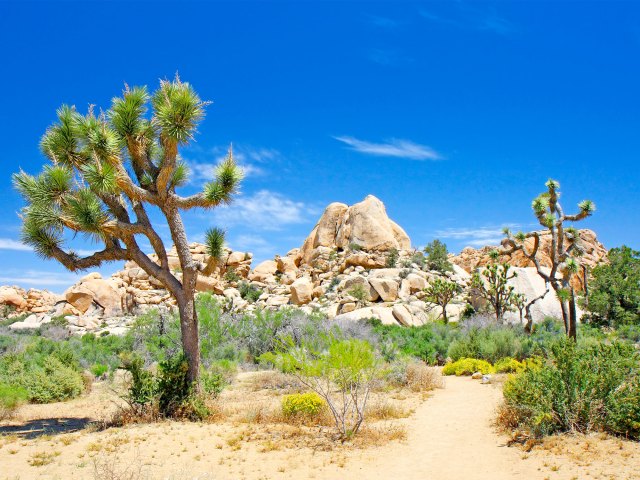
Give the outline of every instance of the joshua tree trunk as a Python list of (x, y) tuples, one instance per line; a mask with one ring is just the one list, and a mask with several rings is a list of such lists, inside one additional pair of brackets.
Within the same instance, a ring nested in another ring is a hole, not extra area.
[(567, 333), (569, 337), (575, 341), (577, 338), (577, 313), (575, 297), (574, 291), (572, 287), (570, 291), (569, 308), (569, 322), (568, 329)]
[(445, 324), (448, 324), (448, 319), (446, 309), (446, 305), (442, 307), (442, 314), (443, 320)]
[(199, 390), (199, 385), (198, 381), (200, 366), (198, 323), (193, 295), (186, 295), (177, 301), (180, 319), (183, 351), (188, 364), (188, 381), (193, 384), (194, 389)]

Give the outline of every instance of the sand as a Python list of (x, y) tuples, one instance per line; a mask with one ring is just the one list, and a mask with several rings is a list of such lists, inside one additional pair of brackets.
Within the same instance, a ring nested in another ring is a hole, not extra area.
[[(209, 424), (166, 422), (95, 431), (84, 430), (29, 438), (20, 433), (0, 439), (0, 479), (183, 479), (335, 479), (339, 478), (394, 479), (500, 480), (505, 479), (640, 479), (640, 444), (599, 436), (569, 436), (553, 437), (529, 453), (516, 446), (506, 447), (507, 437), (497, 433), (492, 423), (501, 395), (500, 386), (484, 385), (469, 378), (447, 378), (445, 387), (427, 397), (398, 394), (397, 399), (416, 409), (408, 418), (374, 422), (376, 428), (387, 433), (398, 427), (404, 428), (403, 439), (352, 445), (331, 444), (319, 429), (316, 442), (307, 429), (301, 437), (301, 430), (294, 426), (276, 426), (227, 420)], [(99, 389), (91, 396), (53, 408), (68, 419), (84, 419), (101, 412), (106, 413), (112, 404), (104, 390)], [(251, 391), (241, 382), (227, 394), (226, 402), (238, 401), (241, 408), (261, 402), (277, 402), (279, 393)], [(28, 406), (13, 423), (15, 428), (51, 416), (53, 406)]]

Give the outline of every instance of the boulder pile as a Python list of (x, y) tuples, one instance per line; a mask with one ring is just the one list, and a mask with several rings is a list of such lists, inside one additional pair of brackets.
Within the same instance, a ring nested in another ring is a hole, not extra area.
[[(466, 304), (465, 290), (473, 272), (489, 262), (490, 246), (477, 250), (466, 248), (459, 255), (450, 257), (454, 270), (445, 274), (425, 269), (423, 254), (411, 248), (411, 240), (403, 229), (388, 217), (384, 204), (372, 195), (351, 206), (341, 203), (330, 204), (301, 246), (271, 260), (266, 260), (251, 269), (252, 257), (250, 253), (227, 250), (220, 261), (208, 256), (204, 245), (196, 243), (189, 245), (195, 260), (205, 265), (197, 280), (197, 291), (215, 294), (229, 311), (244, 312), (259, 309), (274, 309), (290, 304), (308, 312), (321, 311), (331, 318), (350, 320), (376, 318), (386, 324), (419, 325), (437, 318), (441, 309), (425, 300), (425, 290), (435, 278), (444, 277), (461, 285), (461, 293), (446, 307), (449, 320), (457, 321)], [(58, 317), (64, 317), (75, 332), (98, 331), (123, 332), (136, 315), (154, 308), (174, 308), (174, 301), (161, 284), (132, 262), (127, 262), (122, 270), (105, 279), (95, 272), (87, 275), (60, 295), (38, 290), (25, 291), (17, 287), (0, 287), (0, 305), (17, 315), (28, 313), (28, 317), (11, 325), (13, 329), (35, 328)], [(525, 258), (516, 255), (508, 262), (519, 268), (518, 289), (532, 298), (540, 294), (544, 287)], [(585, 265), (597, 265), (606, 255), (606, 250), (591, 231), (583, 230), (581, 234), (585, 247)], [(534, 314), (541, 319), (557, 307), (552, 299), (539, 304)], [(180, 278), (180, 264), (174, 247), (169, 253), (169, 263), (175, 276)], [(543, 236), (543, 250), (549, 246)]]

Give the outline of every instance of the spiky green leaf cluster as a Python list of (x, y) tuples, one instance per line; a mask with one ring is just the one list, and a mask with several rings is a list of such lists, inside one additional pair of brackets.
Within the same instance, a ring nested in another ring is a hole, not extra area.
[(225, 231), (219, 228), (215, 227), (207, 230), (205, 234), (205, 242), (206, 246), (207, 254), (216, 259), (220, 259), (224, 251), (225, 235)]
[(112, 105), (109, 114), (109, 118), (114, 129), (122, 138), (143, 136), (147, 132), (150, 124), (145, 118), (149, 96), (146, 87), (135, 87), (131, 89), (127, 88), (123, 93), (123, 97), (115, 97), (112, 101)]
[(546, 187), (551, 191), (559, 190), (560, 186), (560, 183), (557, 181), (553, 179), (548, 179), (548, 180), (545, 184)]
[(58, 123), (48, 128), (43, 137), (40, 143), (41, 150), (52, 162), (69, 167), (83, 163), (83, 159), (78, 152), (78, 142), (75, 133), (75, 128), (79, 114), (76, 112), (74, 107), (64, 105), (57, 110)]
[(579, 209), (584, 213), (588, 215), (591, 215), (596, 209), (595, 203), (590, 200), (584, 200), (578, 204)]
[(539, 217), (545, 214), (545, 213), (549, 207), (549, 199), (548, 195), (544, 194), (537, 197), (532, 203), (532, 208), (537, 216)]
[(520, 231), (515, 235), (516, 240), (521, 241), (519, 242), (524, 242), (526, 239), (526, 235), (524, 232)]
[(81, 167), (81, 171), (84, 178), (87, 182), (97, 193), (114, 194), (118, 192), (116, 173), (115, 168), (108, 163), (99, 161), (85, 164)]
[(187, 164), (183, 161), (179, 161), (176, 165), (172, 175), (171, 182), (171, 187), (179, 187), (187, 184), (189, 180), (190, 170)]
[(237, 193), (240, 182), (243, 177), (242, 171), (236, 164), (231, 151), (230, 151), (226, 158), (216, 168), (214, 180), (205, 185), (204, 194), (208, 202), (215, 206), (216, 205), (230, 202), (233, 196)]
[(152, 96), (152, 103), (154, 111), (153, 123), (158, 127), (162, 136), (182, 145), (192, 138), (198, 124), (204, 117), (206, 103), (202, 101), (190, 85), (176, 78), (174, 82), (162, 81), (160, 89)]
[(578, 273), (580, 266), (578, 262), (573, 258), (568, 258), (565, 262), (565, 271), (569, 273), (570, 274), (574, 274)]

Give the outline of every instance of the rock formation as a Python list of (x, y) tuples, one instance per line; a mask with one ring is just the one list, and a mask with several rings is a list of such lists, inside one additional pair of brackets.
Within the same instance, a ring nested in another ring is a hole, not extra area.
[[(607, 249), (597, 239), (595, 232), (583, 228), (579, 232), (580, 242), (584, 253), (579, 262), (585, 267), (590, 268), (607, 261)], [(480, 249), (474, 249), (470, 247), (464, 248), (459, 255), (451, 256), (450, 261), (470, 273), (481, 267), (485, 266), (492, 261), (489, 254), (493, 250), (499, 247), (486, 246)], [(541, 266), (550, 267), (551, 235), (545, 231), (540, 231), (540, 244), (538, 257)], [(509, 256), (501, 256), (498, 261), (506, 262), (515, 267), (534, 267), (532, 263), (520, 250)], [(584, 285), (582, 275), (575, 277), (574, 286), (582, 291)], [(533, 237), (525, 241), (526, 248), (531, 248), (533, 243)]]
[[(422, 254), (411, 249), (410, 239), (404, 231), (388, 217), (383, 202), (370, 195), (361, 202), (351, 206), (340, 203), (330, 203), (300, 248), (261, 263), (251, 270), (252, 254), (227, 250), (219, 262), (205, 254), (205, 245), (194, 243), (189, 246), (196, 261), (201, 262), (205, 268), (198, 278), (197, 290), (218, 296), (230, 311), (251, 311), (259, 308), (276, 309), (289, 304), (308, 312), (320, 311), (331, 317), (344, 320), (376, 318), (386, 324), (419, 325), (437, 318), (441, 309), (425, 301), (425, 289), (435, 278), (444, 276), (463, 287), (461, 294), (448, 305), (447, 311), (450, 321), (458, 319), (466, 304), (465, 289), (474, 270), (488, 263), (491, 246), (478, 250), (466, 248), (459, 255), (451, 257), (455, 271), (444, 274), (423, 269)], [(109, 330), (112, 334), (124, 331), (136, 315), (152, 308), (172, 308), (173, 300), (166, 290), (134, 263), (128, 261), (122, 270), (105, 279), (97, 273), (90, 273), (59, 296), (45, 291), (31, 290), (25, 291), (17, 287), (0, 287), (0, 305), (18, 314), (31, 313), (28, 317), (11, 325), (13, 329), (36, 328), (58, 316), (65, 316), (71, 329), (76, 332)], [(544, 291), (544, 286), (526, 260), (516, 255), (508, 262), (518, 267), (517, 289), (532, 299)], [(583, 230), (581, 234), (585, 247), (584, 263), (591, 267), (604, 259), (607, 252), (591, 231)], [(558, 316), (559, 306), (551, 294), (534, 308), (534, 318), (541, 319), (548, 315)], [(176, 276), (181, 277), (177, 253), (172, 249), (169, 253), (169, 262)], [(543, 253), (549, 241), (543, 236)], [(549, 261), (543, 257), (542, 264)]]

